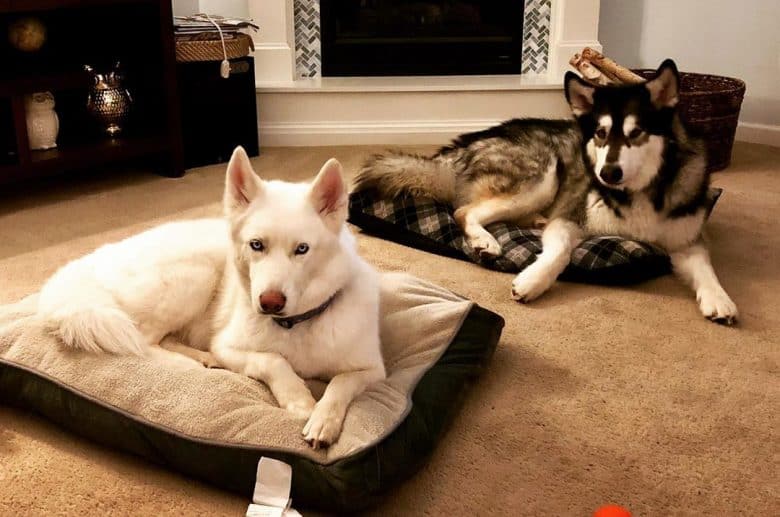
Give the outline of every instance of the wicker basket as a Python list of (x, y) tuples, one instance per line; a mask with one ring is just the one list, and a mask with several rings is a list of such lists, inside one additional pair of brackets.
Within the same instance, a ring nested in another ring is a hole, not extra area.
[[(730, 164), (732, 149), (738, 122), (739, 113), (746, 88), (744, 81), (738, 79), (720, 76), (684, 72), (680, 74), (681, 81), (680, 88), (679, 113), (691, 133), (699, 136), (705, 140), (707, 146), (709, 171), (722, 170)], [(649, 78), (654, 76), (656, 70), (641, 69), (633, 71), (644, 77)]]
[[(197, 37), (189, 36), (176, 38), (176, 61), (181, 62), (206, 61), (222, 61), (224, 57), (222, 45), (218, 35), (204, 34)], [(247, 56), (254, 47), (252, 39), (248, 34), (239, 33), (234, 37), (225, 39), (225, 48), (228, 59), (232, 59)]]

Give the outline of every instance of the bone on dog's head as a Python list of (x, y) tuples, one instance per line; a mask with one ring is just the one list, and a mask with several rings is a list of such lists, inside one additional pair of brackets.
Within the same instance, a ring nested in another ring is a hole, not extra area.
[(662, 162), (665, 145), (671, 137), (675, 120), (675, 110), (679, 97), (679, 75), (674, 61), (666, 60), (660, 65), (654, 77), (644, 83), (626, 86), (612, 86), (596, 87), (584, 81), (571, 71), (567, 73), (564, 80), (566, 98), (581, 128), (587, 153), (597, 180), (605, 187), (633, 192), (646, 188), (658, 174)]
[(224, 212), (230, 224), (233, 246), (233, 260), (254, 308), (260, 313), (282, 316), (292, 316), (315, 308), (327, 300), (339, 286), (345, 283), (349, 269), (345, 262), (342, 234), (347, 216), (348, 197), (340, 163), (334, 159), (327, 161), (311, 183), (292, 183), (261, 179), (255, 173), (243, 148), (239, 147), (233, 153), (227, 169), (224, 199)]

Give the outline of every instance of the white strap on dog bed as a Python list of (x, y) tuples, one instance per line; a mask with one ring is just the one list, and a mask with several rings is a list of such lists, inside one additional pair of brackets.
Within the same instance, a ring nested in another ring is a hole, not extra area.
[(283, 462), (263, 456), (258, 463), (255, 488), (253, 496), (253, 504), (249, 505), (245, 517), (300, 517), (299, 513), (290, 507), (291, 502), (290, 497), (292, 473), (291, 466)]

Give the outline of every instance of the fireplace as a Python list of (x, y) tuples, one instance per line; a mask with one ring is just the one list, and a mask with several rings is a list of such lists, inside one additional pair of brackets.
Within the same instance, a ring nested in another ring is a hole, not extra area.
[(454, 75), (487, 74), (520, 74), (522, 70), (524, 0), (495, 0), (488, 2), (477, 0), (321, 0), (320, 7), (321, 18), (322, 76)]
[[(377, 9), (386, 3), (373, 0), (247, 0), (251, 17), (263, 21), (263, 29), (254, 35), (260, 139), (266, 145), (441, 144), (458, 134), (483, 129), (500, 121), (519, 116), (555, 118), (570, 116), (570, 110), (561, 92), (562, 82), (570, 57), (586, 46), (601, 50), (598, 35), (600, 0), (524, 0), (516, 3), (524, 6), (523, 12), (503, 17), (500, 21), (513, 24), (507, 33), (517, 35), (522, 25), (522, 43), (515, 42), (509, 55), (514, 63), (508, 67), (502, 60), (500, 68), (512, 68), (514, 73), (502, 75), (439, 75), (463, 72), (465, 67), (479, 61), (490, 62), (490, 58), (458, 55), (456, 60), (443, 58), (447, 71), (439, 62), (429, 63), (424, 72), (418, 64), (414, 73), (436, 75), (368, 76), (365, 67), (378, 74), (398, 73), (399, 67), (371, 66), (381, 62), (375, 53), (346, 65), (341, 61), (341, 73), (353, 76), (334, 76), (332, 50), (336, 32), (333, 27), (337, 4), (344, 4), (347, 15), (362, 7)], [(487, 4), (498, 5), (501, 0), (481, 0), (469, 3), (479, 8), (480, 22), (486, 22)], [(329, 77), (323, 77), (322, 34), (327, 39), (325, 51)], [(429, 21), (428, 15), (420, 19), (418, 10), (417, 24)], [(446, 5), (455, 5), (459, 0), (451, 0)], [(434, 11), (434, 20), (441, 17)]]

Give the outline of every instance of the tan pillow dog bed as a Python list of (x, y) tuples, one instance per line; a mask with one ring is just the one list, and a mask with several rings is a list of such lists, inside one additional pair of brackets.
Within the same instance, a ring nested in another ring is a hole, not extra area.
[[(174, 361), (94, 354), (66, 349), (45, 332), (35, 316), (36, 295), (27, 298), (16, 304), (0, 307), (0, 402), (34, 410), (64, 427), (109, 446), (134, 453), (184, 473), (250, 497), (254, 487), (257, 462), (264, 455), (292, 464), (292, 501), (297, 507), (330, 510), (353, 510), (370, 505), (390, 488), (413, 473), (427, 456), (450, 421), (468, 387), (485, 366), (499, 338), (503, 319), (444, 289), (405, 274), (383, 274), (381, 299), (382, 315), (381, 336), (388, 377), (359, 396), (350, 406), (340, 439), (327, 450), (313, 450), (300, 438), (303, 423), (278, 407), (264, 384), (225, 370), (185, 366)], [(316, 397), (321, 394), (324, 385), (312, 386)]]

